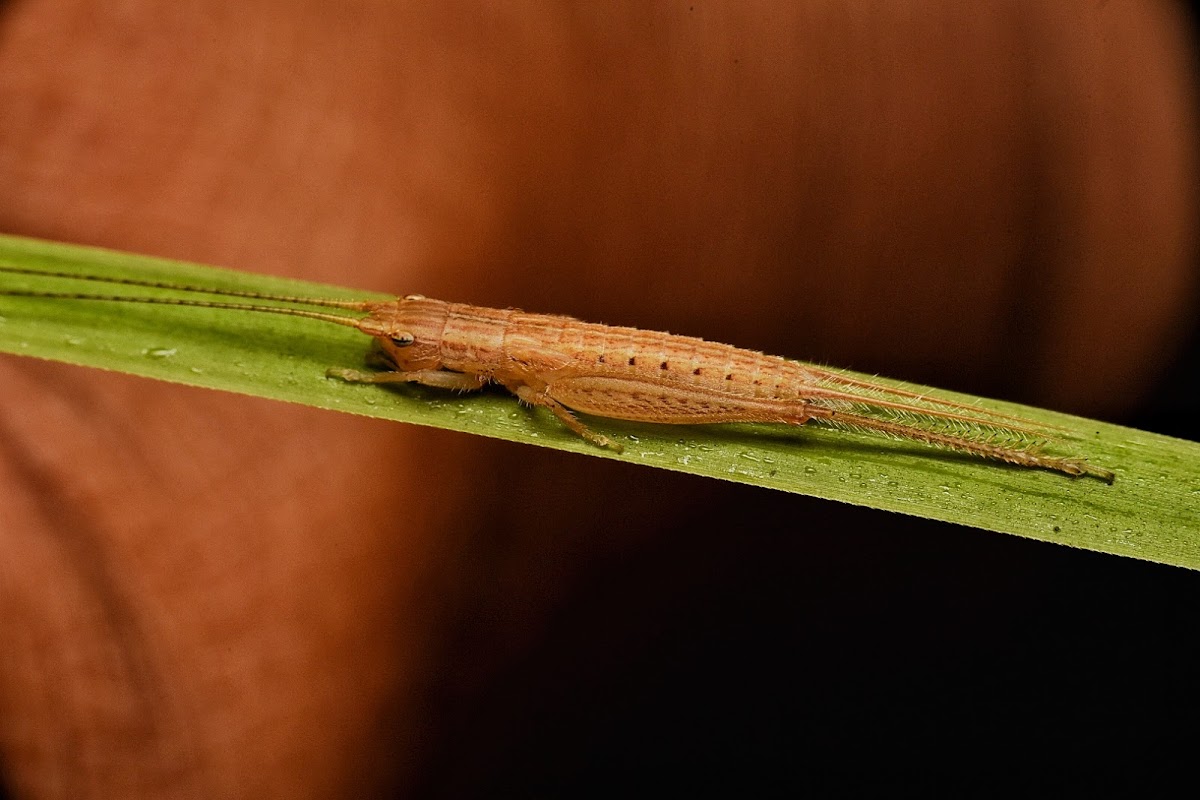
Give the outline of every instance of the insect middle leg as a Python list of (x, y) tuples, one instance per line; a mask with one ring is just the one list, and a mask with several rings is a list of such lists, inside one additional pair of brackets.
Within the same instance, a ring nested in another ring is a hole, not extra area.
[(392, 371), (367, 373), (356, 370), (331, 368), (326, 372), (327, 377), (337, 378), (352, 383), (371, 383), (376, 384), (399, 383), (415, 383), (441, 389), (464, 391), (475, 391), (482, 388), (486, 380), (477, 375), (439, 370)]
[(507, 385), (519, 399), (531, 405), (545, 407), (553, 413), (571, 430), (588, 441), (599, 446), (609, 448), (619, 453), (623, 451), (623, 446), (611, 440), (607, 437), (593, 432), (559, 402), (525, 384)]

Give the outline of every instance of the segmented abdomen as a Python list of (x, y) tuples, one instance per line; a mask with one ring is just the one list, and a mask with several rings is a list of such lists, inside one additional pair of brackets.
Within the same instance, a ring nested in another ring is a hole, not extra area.
[(576, 370), (594, 369), (597, 374), (636, 374), (647, 379), (662, 378), (667, 381), (703, 385), (723, 391), (755, 397), (795, 398), (812, 379), (804, 365), (793, 361), (698, 338), (632, 328), (586, 323), (571, 318), (519, 313), (509, 319), (505, 342), (506, 353), (519, 359), (523, 353), (551, 351), (562, 356)]

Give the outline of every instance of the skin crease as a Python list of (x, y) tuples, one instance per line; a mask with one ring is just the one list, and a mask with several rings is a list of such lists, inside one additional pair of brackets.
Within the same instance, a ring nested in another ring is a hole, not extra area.
[[(930, 2), (866, 8), (853, 0), (806, 4), (625, 4), (594, 11), (585, 6), (278, 2), (119, 3), (25, 0), (0, 9), (0, 230), (336, 283), (688, 333), (735, 344), (1111, 418), (1137, 401), (1164, 366), (1194, 298), (1194, 132), (1185, 28), (1167, 3)], [(0, 576), (0, 759), (7, 785), (23, 797), (362, 797), (414, 786), (436, 770), (439, 715), (537, 643), (544, 616), (597, 559), (620, 557), (674, 526), (719, 518), (758, 496), (739, 489), (577, 457), (16, 358), (0, 358)], [(672, 511), (710, 505), (701, 518)]]

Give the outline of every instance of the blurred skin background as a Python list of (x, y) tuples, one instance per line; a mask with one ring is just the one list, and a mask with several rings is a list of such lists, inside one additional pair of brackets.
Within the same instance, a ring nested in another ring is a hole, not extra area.
[[(378, 290), (533, 310), (696, 335), (776, 353), (1193, 436), (1197, 312), (1194, 37), (1189, 7), (1169, 2), (922, 2), (481, 4), (13, 0), (0, 4), (0, 230)], [(4, 356), (0, 375), (0, 767), (13, 797), (257, 797), (470, 796), (501, 791), (618, 787), (646, 768), (677, 781), (724, 772), (772, 780), (819, 780), (829, 754), (958, 747), (1019, 730), (1027, 743), (1085, 743), (1172, 706), (1187, 677), (1173, 664), (1198, 599), (1193, 575), (1177, 570), (606, 461)], [(1145, 679), (1134, 700), (1101, 687)]]

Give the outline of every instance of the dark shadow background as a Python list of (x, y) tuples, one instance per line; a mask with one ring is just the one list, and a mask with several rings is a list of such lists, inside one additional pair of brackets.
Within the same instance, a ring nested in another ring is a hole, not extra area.
[[(423, 774), (420, 796), (453, 797), (498, 794), (613, 794), (648, 780), (670, 791), (848, 791), (859, 788), (1079, 790), (1081, 786), (1130, 791), (1145, 790), (1141, 764), (1167, 775), (1186, 762), (1197, 720), (1195, 626), (1200, 587), (1191, 572), (813, 500), (759, 493), (734, 485), (716, 485), (707, 491), (713, 505), (694, 509), (660, 539), (589, 567), (571, 585), (534, 642), (498, 670), (472, 674), (473, 654), (494, 644), (486, 620), (506, 601), (500, 591), (478, 600), (494, 611), (470, 616), (448, 640), (443, 663), (468, 671), (433, 701), (439, 734)], [(1195, 441), (1198, 339), (1194, 330), (1190, 346), (1149, 399), (1122, 423)], [(777, 530), (748, 532), (745, 515), (781, 521)]]
[[(470, 455), (429, 468), (452, 492), (396, 480), (391, 490), (397, 517), (415, 505), (444, 509), (464, 499), (469, 510), (448, 539), (435, 539), (436, 563), (424, 580), (422, 659), (411, 679), (397, 667), (396, 694), (413, 695), (407, 706), (387, 694), (350, 733), (313, 726), (313, 754), (345, 747), (330, 759), (349, 775), (342, 794), (426, 797), (609, 795), (652, 784), (672, 792), (848, 789), (852, 786), (966, 788), (1000, 782), (1049, 788), (1072, 785), (1077, 774), (1111, 788), (1141, 786), (1138, 776), (1190, 738), (1199, 712), (1193, 643), (1200, 604), (1200, 580), (1191, 572), (746, 487), (643, 472), (624, 465), (496, 443), (469, 443)], [(762, 276), (697, 271), (693, 302), (669, 297), (670, 274), (653, 272), (653, 252), (626, 252), (602, 219), (553, 219), (547, 240), (487, 244), (489, 206), (466, 186), (458, 197), (481, 227), (447, 232), (421, 279), (464, 300), (584, 313), (616, 323), (667, 316), (665, 327), (795, 353), (795, 333), (769, 321), (803, 292), (844, 279), (838, 271), (806, 273), (765, 301), (729, 319), (695, 302), (709, 284), (735, 291)], [(220, 238), (239, 221), (217, 218), (176, 239), (158, 198), (114, 212), (80, 205), (56, 220), (44, 210), (53, 205), (22, 182), (0, 206), (0, 230), (246, 266), (268, 253), (262, 268), (351, 284), (356, 279), (313, 266), (381, 244), (331, 235), (315, 256), (288, 237), (343, 214), (369, 227), (390, 224), (386, 201), (372, 196), (368, 174), (341, 205), (312, 221), (281, 215), (276, 227)], [(818, 308), (809, 340), (856, 368), (1078, 410), (1081, 395), (1003, 370), (1032, 352), (1021, 346), (956, 372), (953, 358), (888, 361), (885, 347), (827, 330)], [(1200, 298), (1193, 298), (1167, 367), (1131, 402), (1098, 402), (1090, 410), (1123, 424), (1196, 440), (1200, 385)], [(136, 796), (202, 795), (184, 769)], [(1038, 338), (1028, 307), (1015, 304), (1006, 325), (1021, 343)], [(502, 143), (484, 143), (486, 171), (519, 171)], [(564, 176), (568, 208), (589, 208), (586, 174)], [(530, 276), (576, 247), (585, 253), (555, 281)], [(442, 433), (411, 434), (430, 459), (455, 447)], [(530, 200), (496, 224), (501, 229), (554, 210)], [(646, 283), (631, 299), (605, 289), (605, 275)], [(665, 228), (644, 238), (665, 252), (690, 245)], [(9, 735), (1, 763), (11, 776), (27, 753)], [(654, 161), (688, 157), (685, 151), (652, 152), (628, 169), (652, 172)], [(255, 169), (252, 161), (233, 149), (218, 170)], [(377, 271), (357, 279), (376, 289), (388, 284), (386, 254)], [(279, 187), (279, 195), (323, 192), (298, 178)], [(259, 738), (294, 745), (267, 716)], [(402, 164), (410, 159), (382, 133), (375, 146)], [(502, 37), (482, 23), (463, 24), (482, 44)], [(271, 787), (287, 766), (251, 764)], [(442, 197), (418, 193), (421, 213), (436, 216)], [(1048, 280), (1032, 255), (1022, 265), (1030, 282)], [(637, 41), (644, 28), (632, 24), (604, 35)], [(201, 186), (186, 198), (200, 205), (221, 189)], [(704, 212), (701, 184), (677, 189), (689, 198)], [(953, 351), (958, 330), (929, 328)], [(614, 205), (653, 209), (653, 202), (637, 195)], [(520, 112), (502, 103), (488, 112), (500, 120)], [(366, 497), (391, 477), (363, 479)], [(23, 86), (9, 84), (0, 101), (22, 97)], [(595, 108), (621, 107), (598, 89)], [(886, 253), (891, 247), (886, 231), (869, 246)], [(802, 262), (807, 241), (798, 238), (789, 254)], [(298, 587), (319, 604), (323, 586)], [(604, 78), (622, 66), (588, 64)], [(117, 197), (138, 197), (139, 186), (120, 186)], [(92, 783), (93, 797), (124, 794)], [(554, 153), (573, 165), (570, 142)], [(67, 114), (45, 136), (71, 125)], [(857, 244), (823, 241), (830, 251)], [(24, 3), (0, 3), (1, 16)], [(756, 137), (735, 127), (734, 141)], [(395, 619), (413, 613), (396, 602)]]

